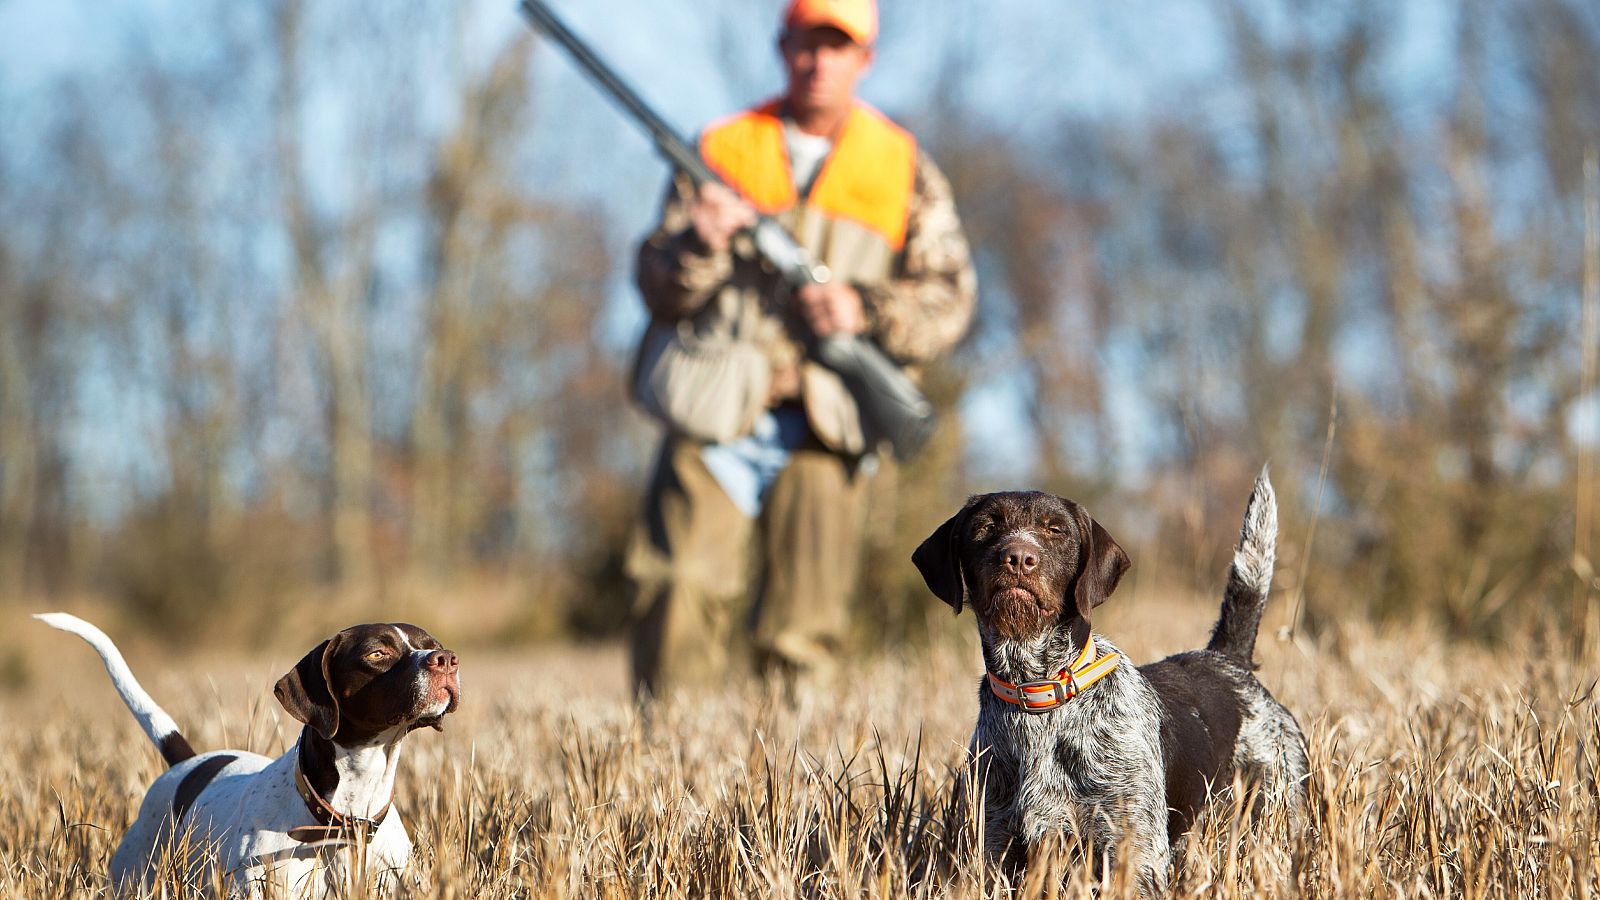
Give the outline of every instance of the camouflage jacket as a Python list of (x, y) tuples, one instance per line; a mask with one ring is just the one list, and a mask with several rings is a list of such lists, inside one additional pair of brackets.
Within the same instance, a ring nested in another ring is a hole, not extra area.
[[(715, 314), (717, 307), (755, 309), (756, 324), (744, 332), (765, 353), (775, 374), (774, 383), (796, 383), (817, 435), (829, 449), (850, 453), (864, 452), (859, 430), (845, 423), (855, 416), (853, 401), (804, 355), (805, 327), (788, 303), (790, 289), (780, 277), (757, 258), (748, 236), (738, 235), (728, 251), (713, 253), (691, 228), (687, 205), (695, 188), (681, 173), (668, 186), (660, 223), (640, 247), (636, 273), (638, 286), (654, 321), (672, 322)], [(893, 359), (913, 371), (951, 349), (968, 330), (975, 306), (976, 279), (948, 181), (926, 154), (918, 150), (904, 245), (892, 262), (888, 276), (874, 282), (852, 282), (861, 294), (870, 337)], [(782, 216), (778, 217), (800, 236), (807, 230)], [(800, 370), (798, 379), (782, 371), (787, 367)], [(795, 398), (774, 395), (773, 404)]]

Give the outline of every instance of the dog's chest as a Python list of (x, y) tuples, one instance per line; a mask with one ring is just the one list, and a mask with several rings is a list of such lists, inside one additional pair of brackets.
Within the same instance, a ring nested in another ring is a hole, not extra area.
[(1009, 830), (1029, 841), (1048, 833), (1064, 831), (1098, 835), (1112, 828), (1112, 821), (1147, 808), (1160, 810), (1165, 808), (1158, 714), (1153, 696), (1136, 677), (1109, 678), (1063, 708), (1043, 715), (1027, 715), (998, 702), (984, 702), (975, 739), (993, 754), (994, 773), (1006, 782), (990, 795), (1003, 801), (988, 810), (990, 818), (1006, 822)]
[(1057, 810), (1114, 803), (1134, 790), (1134, 783), (1148, 782), (1160, 765), (1142, 746), (1148, 743), (1139, 733), (1119, 733), (1111, 717), (1097, 719), (1084, 716), (1065, 729), (1041, 716), (1010, 715), (996, 729), (1007, 733), (1003, 743), (1011, 747), (1018, 789), (1018, 807), (1027, 810)]
[(199, 798), (185, 823), (215, 841), (198, 845), (190, 864), (196, 871), (213, 862), (233, 878), (241, 896), (287, 896), (299, 900), (350, 895), (353, 884), (391, 882), (406, 863), (410, 853), (410, 841), (398, 814), (389, 814), (359, 855), (354, 843), (339, 841), (306, 843), (289, 836), (290, 829), (314, 823), (294, 785), (294, 755), (286, 754), (260, 770), (244, 776), (219, 780)]

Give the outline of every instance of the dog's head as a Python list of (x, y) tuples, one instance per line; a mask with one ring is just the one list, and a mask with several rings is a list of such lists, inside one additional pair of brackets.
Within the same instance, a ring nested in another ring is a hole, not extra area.
[(424, 630), (411, 624), (362, 624), (346, 628), (314, 648), (277, 682), (273, 693), (288, 712), (327, 739), (346, 746), (364, 743), (380, 734), (402, 726), (413, 729), (430, 725), (442, 730), (441, 718), (457, 708), (460, 692), (457, 656)]
[(1110, 597), (1130, 563), (1128, 556), (1106, 530), (1075, 502), (1042, 492), (1008, 492), (974, 496), (952, 517), (936, 529), (911, 556), (931, 591), (958, 612), (969, 603), (985, 628), (1004, 640), (1024, 640), (1077, 618), (1088, 621), (1092, 610)]

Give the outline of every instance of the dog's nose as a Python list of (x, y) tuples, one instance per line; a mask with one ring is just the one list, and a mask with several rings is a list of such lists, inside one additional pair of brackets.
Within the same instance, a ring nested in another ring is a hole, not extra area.
[(458, 667), (458, 659), (455, 653), (447, 650), (438, 650), (429, 656), (425, 664), (428, 669), (446, 673), (454, 672)]
[(1026, 544), (1020, 543), (1012, 543), (1003, 548), (1004, 562), (1007, 569), (1020, 574), (1028, 574), (1038, 567), (1039, 561), (1037, 549)]

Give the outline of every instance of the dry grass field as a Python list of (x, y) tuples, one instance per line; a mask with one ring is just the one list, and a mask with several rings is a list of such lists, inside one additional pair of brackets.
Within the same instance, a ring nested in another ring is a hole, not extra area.
[[(418, 845), (416, 867), (437, 897), (628, 897), (1089, 896), (1096, 886), (1089, 867), (1062, 859), (1056, 872), (1015, 879), (987, 864), (952, 785), (975, 709), (976, 656), (971, 646), (865, 662), (788, 706), (741, 679), (721, 693), (666, 705), (646, 728), (626, 702), (620, 649), (565, 647), (463, 652), (464, 706), (442, 734), (419, 732), (407, 741), (398, 804)], [(1548, 656), (1534, 635), (1516, 636), (1500, 651), (1442, 642), (1425, 630), (1379, 632), (1361, 624), (1295, 642), (1273, 638), (1286, 615), (1276, 597), (1258, 652), (1263, 680), (1299, 717), (1310, 739), (1314, 828), (1285, 837), (1277, 814), (1249, 828), (1229, 809), (1217, 809), (1195, 836), (1175, 881), (1177, 894), (1212, 896), (1590, 896), (1600, 891), (1596, 868), (1600, 726), (1592, 664)], [(159, 760), (118, 702), (87, 646), (28, 621), (13, 609), (0, 620), (27, 654), (10, 661), (0, 753), (0, 897), (97, 896), (108, 857)], [(200, 748), (231, 746), (278, 753), (295, 732), (270, 698), (270, 683), (295, 659), (292, 646), (238, 656), (129, 653), (134, 667)], [(1168, 604), (1137, 595), (1108, 605), (1100, 626), (1141, 662), (1200, 643), (1215, 607), (1207, 600)], [(1113, 871), (1101, 896), (1127, 892)]]

